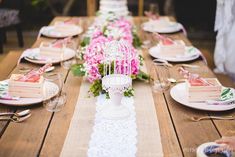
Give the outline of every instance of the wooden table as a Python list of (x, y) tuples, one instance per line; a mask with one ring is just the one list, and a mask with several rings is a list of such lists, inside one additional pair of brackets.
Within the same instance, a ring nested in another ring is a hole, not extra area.
[[(65, 85), (65, 89), (67, 92), (68, 100), (62, 111), (57, 113), (53, 113), (46, 111), (42, 104), (34, 105), (27, 107), (11, 107), (3, 105), (0, 105), (0, 112), (9, 111), (14, 111), (14, 112), (28, 108), (32, 109), (32, 117), (23, 123), (0, 122), (0, 155), (5, 157), (10, 156), (51, 156), (59, 156), (66, 136), (73, 113), (79, 92), (81, 83), (81, 78), (73, 76), (71, 72), (57, 66), (56, 71), (64, 74)], [(208, 120), (207, 121), (193, 122), (188, 119), (192, 116), (219, 115), (235, 115), (234, 110), (226, 112), (221, 112), (215, 113), (196, 110), (186, 107), (174, 101), (170, 96), (169, 91), (167, 91), (162, 94), (154, 93), (154, 97), (156, 112), (159, 122), (164, 154), (168, 157), (182, 157), (180, 156), (191, 157), (196, 156), (195, 151), (198, 146), (204, 142), (213, 141), (223, 136), (233, 135), (235, 130), (235, 121), (230, 121)], [(1, 74), (1, 79), (7, 78), (12, 73), (17, 73), (19, 70), (19, 66), (16, 66), (16, 60), (8, 56), (0, 65), (0, 70)], [(214, 77), (214, 75), (201, 59), (190, 63), (201, 66), (199, 73), (203, 76), (208, 77)], [(87, 18), (83, 17), (81, 20), (82, 27), (86, 29), (92, 22), (94, 18)], [(169, 34), (172, 38), (184, 40), (189, 45), (191, 44), (182, 33)], [(139, 31), (140, 37), (144, 40), (149, 39), (154, 40), (150, 33)], [(152, 59), (148, 54), (146, 50), (143, 50), (145, 59), (148, 69), (151, 65)], [(140, 24), (146, 20), (145, 18), (137, 17), (133, 19), (138, 28), (140, 28)], [(180, 76), (176, 71), (176, 67), (173, 67), (170, 71), (171, 77), (180, 78)], [(52, 40), (44, 37), (39, 38), (32, 47), (37, 47), (41, 41)], [(56, 17), (52, 23), (58, 20), (65, 20), (69, 17)], [(38, 66), (28, 63), (24, 63), (20, 66), (27, 66), (34, 67)], [(74, 39), (78, 45), (79, 41), (78, 37)], [(9, 53), (10, 56), (19, 57), (11, 53)], [(226, 82), (226, 85), (233, 85), (229, 82)]]

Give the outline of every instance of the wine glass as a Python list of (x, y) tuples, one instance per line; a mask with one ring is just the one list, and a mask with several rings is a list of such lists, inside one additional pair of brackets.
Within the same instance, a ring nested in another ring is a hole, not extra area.
[(45, 81), (46, 85), (47, 83), (46, 91), (44, 88), (44, 98), (43, 105), (46, 109), (47, 110), (51, 112), (56, 112), (60, 111), (66, 102), (67, 97), (65, 92), (63, 92), (63, 86), (64, 84), (62, 80), (62, 74), (56, 73), (49, 73), (44, 75)]
[[(60, 63), (63, 68), (69, 70), (72, 66), (72, 65), (77, 63), (77, 48), (74, 42), (72, 41), (70, 42), (62, 45), (62, 48), (61, 59)], [(68, 51), (74, 51), (75, 55), (71, 58), (69, 58), (70, 52)]]
[(161, 64), (156, 63), (152, 63), (150, 71), (151, 82), (150, 80), (152, 90), (154, 91), (152, 92), (163, 92), (167, 90), (167, 88), (168, 90), (171, 84), (168, 80), (170, 77), (170, 75), (168, 67), (165, 66)]

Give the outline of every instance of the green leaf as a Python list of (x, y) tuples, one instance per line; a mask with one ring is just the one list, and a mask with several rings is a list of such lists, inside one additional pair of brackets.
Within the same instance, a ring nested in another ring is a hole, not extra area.
[(138, 35), (134, 32), (132, 32), (133, 36), (133, 46), (136, 48), (140, 48), (142, 44), (142, 43)]
[(89, 92), (91, 92), (95, 97), (101, 95), (99, 94), (103, 92), (102, 85), (102, 84), (101, 80), (97, 80), (95, 81), (94, 81), (92, 85), (90, 87)]
[(88, 37), (84, 37), (83, 41), (81, 42), (80, 46), (84, 47), (88, 45), (89, 45), (90, 42), (90, 38)]
[(127, 89), (124, 93), (125, 98), (126, 97), (130, 97), (134, 96), (134, 89), (132, 88)]
[(138, 80), (145, 81), (149, 81), (150, 80), (150, 76), (144, 72), (140, 70), (136, 77)]
[(143, 63), (144, 59), (142, 55), (139, 55), (140, 66), (143, 66)]
[(78, 76), (84, 76), (85, 75), (85, 71), (84, 66), (83, 64), (76, 64), (71, 67), (71, 72), (72, 70), (73, 75)]

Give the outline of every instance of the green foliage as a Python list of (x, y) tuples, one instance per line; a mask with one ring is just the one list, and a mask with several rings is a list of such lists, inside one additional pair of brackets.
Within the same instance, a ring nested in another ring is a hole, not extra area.
[(141, 47), (142, 43), (138, 35), (134, 32), (133, 33), (133, 46), (136, 48), (140, 48)]
[(85, 74), (85, 70), (83, 64), (76, 64), (72, 66), (71, 69), (71, 70), (75, 77), (76, 76), (84, 76)]
[(134, 89), (132, 88), (127, 89), (124, 93), (125, 98), (126, 97), (130, 97), (134, 96)]
[(105, 36), (107, 35), (105, 33), (107, 29), (107, 26), (104, 26), (102, 31)]
[(140, 66), (143, 66), (143, 63), (144, 59), (142, 55), (139, 55)]
[[(104, 64), (99, 64), (98, 66), (99, 72), (103, 78), (104, 74)], [(114, 62), (112, 62), (111, 67), (111, 74), (115, 73), (114, 72)], [(109, 73), (109, 67), (107, 64), (107, 73)]]
[(150, 80), (150, 76), (144, 72), (140, 70), (138, 74), (136, 75), (136, 79), (143, 81), (149, 81)]
[(85, 46), (89, 45), (90, 41), (90, 38), (88, 37), (84, 37), (84, 38), (80, 45), (81, 47), (85, 47)]
[(104, 93), (103, 89), (102, 88), (102, 84), (101, 80), (98, 80), (94, 81), (92, 85), (90, 87), (89, 92), (93, 94), (94, 97), (95, 95), (95, 97), (100, 95), (100, 93)]

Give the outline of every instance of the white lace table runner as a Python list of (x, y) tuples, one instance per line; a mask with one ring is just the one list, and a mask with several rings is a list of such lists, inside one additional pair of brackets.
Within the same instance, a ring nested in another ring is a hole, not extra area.
[(100, 115), (100, 111), (101, 111), (105, 103), (108, 103), (108, 100), (104, 98), (106, 96), (102, 95), (98, 97), (98, 100), (96, 104), (96, 112), (94, 125), (93, 132), (90, 139), (88, 153), (88, 157), (135, 157), (136, 152), (137, 148), (136, 149), (137, 139), (136, 140), (137, 133), (136, 116), (133, 98), (123, 98), (122, 100), (122, 104), (129, 109), (130, 113), (130, 115), (127, 119), (115, 120), (111, 120), (105, 119)]

